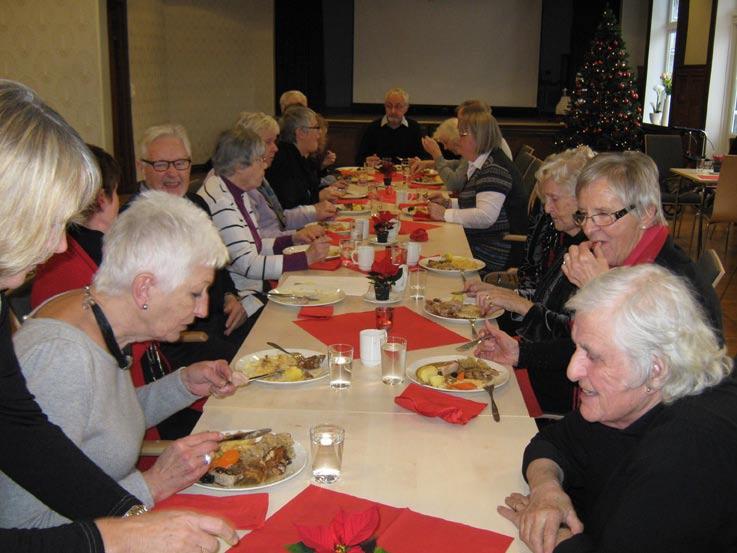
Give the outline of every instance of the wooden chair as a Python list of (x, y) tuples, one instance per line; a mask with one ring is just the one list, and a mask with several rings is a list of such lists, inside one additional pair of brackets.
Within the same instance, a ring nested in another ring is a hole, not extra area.
[[(718, 224), (726, 223), (727, 227), (725, 241), (725, 256), (728, 251), (729, 234), (733, 223), (737, 223), (737, 155), (729, 155), (724, 157), (719, 175), (719, 178), (714, 196), (713, 206), (710, 213), (703, 213), (699, 218), (699, 224), (702, 224), (701, 218), (706, 220), (706, 231), (703, 235), (705, 240), (709, 233), (709, 227)], [(702, 243), (700, 249), (703, 250), (703, 245)]]
[(715, 289), (725, 274), (725, 269), (718, 255), (714, 249), (708, 249), (703, 252), (696, 264), (696, 272), (705, 278), (704, 279), (710, 282)]

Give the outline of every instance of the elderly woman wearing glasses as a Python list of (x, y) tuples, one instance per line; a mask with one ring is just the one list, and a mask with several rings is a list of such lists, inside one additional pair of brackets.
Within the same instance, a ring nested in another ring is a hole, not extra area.
[(239, 126), (221, 134), (212, 158), (214, 174), (207, 178), (197, 194), (207, 203), (215, 225), (218, 229), (230, 255), (228, 270), (249, 316), (248, 325), (252, 326), (256, 319), (255, 315), (263, 306), (266, 300), (264, 292), (268, 291), (267, 280), (278, 279), (284, 271), (306, 270), (309, 265), (326, 257), (330, 245), (328, 237), (316, 238), (305, 252), (282, 255), (284, 249), (294, 244), (293, 236), (287, 235), (274, 238), (263, 238), (260, 233), (259, 221), (253, 210), (249, 191), (255, 190), (261, 185), (268, 161), (264, 142), (254, 131)]
[[(562, 270), (571, 283), (578, 287), (613, 267), (652, 263), (665, 267), (689, 282), (705, 310), (711, 325), (721, 338), (722, 320), (720, 304), (713, 287), (698, 274), (694, 262), (672, 241), (662, 212), (657, 168), (651, 158), (639, 152), (614, 152), (599, 155), (588, 163), (579, 176), (576, 188), (578, 210), (573, 218), (587, 236), (587, 242), (571, 246), (563, 258)], [(554, 412), (568, 412), (572, 406), (573, 385), (565, 378), (565, 367), (575, 347), (569, 337), (543, 341), (518, 341), (491, 325), (486, 326), (487, 337), (478, 351), (484, 357), (528, 370), (532, 385), (543, 410)]]
[(432, 219), (461, 224), (464, 228), (471, 249), (475, 257), (485, 262), (486, 266), (485, 272), (505, 269), (521, 257), (522, 245), (516, 246), (514, 253), (512, 243), (502, 240), (506, 233), (524, 234), (527, 230), (526, 199), (519, 174), (510, 160), (500, 150), (501, 133), (498, 124), (490, 112), (489, 106), (480, 102), (466, 104), (459, 113), (460, 149), (464, 160), (468, 161), (467, 180), (458, 193), (458, 199), (449, 200), (440, 193), (431, 194), (428, 210)]
[(600, 551), (664, 553), (733, 552), (737, 543), (737, 473), (737, 383), (727, 376), (734, 366), (687, 282), (655, 264), (615, 269), (590, 281), (567, 304), (576, 317), (572, 335), (577, 348), (567, 368), (568, 377), (579, 384), (581, 392), (580, 408), (535, 436), (524, 453), (523, 472), (529, 484), (529, 495), (513, 492), (498, 511), (518, 527), (521, 539), (536, 553), (578, 553)]
[(319, 150), (321, 137), (321, 130), (316, 113), (309, 108), (298, 105), (289, 107), (280, 119), (280, 140), (276, 154), (266, 173), (266, 177), (271, 185), (284, 209), (291, 209), (301, 205), (312, 205), (324, 200), (332, 200), (340, 197), (339, 188), (333, 185), (320, 189), (320, 167), (311, 156)]

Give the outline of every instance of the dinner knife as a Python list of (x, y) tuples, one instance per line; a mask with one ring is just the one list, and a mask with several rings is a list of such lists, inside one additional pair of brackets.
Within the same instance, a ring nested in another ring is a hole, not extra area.
[(461, 345), (457, 347), (456, 348), (457, 351), (466, 351), (474, 347), (479, 344), (479, 343), (485, 339), (485, 336), (481, 336), (471, 341)]

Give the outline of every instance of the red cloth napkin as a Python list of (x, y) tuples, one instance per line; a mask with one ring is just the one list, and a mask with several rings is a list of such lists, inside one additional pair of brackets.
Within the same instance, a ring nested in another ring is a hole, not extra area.
[(513, 541), (512, 537), (418, 513), (406, 508), (398, 508), (357, 497), (310, 485), (278, 511), (260, 528), (243, 537), (231, 551), (235, 552), (262, 553), (284, 551), (285, 546), (300, 541), (294, 523), (310, 526), (328, 526), (340, 509), (350, 513), (364, 511), (376, 505), (381, 519), (376, 533), (379, 545), (391, 553), (444, 553), (461, 551), (491, 553), (505, 553)]
[[(393, 325), (390, 333), (407, 338), (409, 351), (453, 344), (467, 341), (467, 338), (449, 330), (403, 306), (394, 308)], [(354, 357), (359, 357), (359, 330), (375, 327), (375, 311), (370, 311), (341, 314), (326, 320), (297, 320), (293, 322), (327, 345), (338, 343), (352, 344), (354, 348)]]
[[(309, 265), (309, 269), (318, 270), (324, 270), (333, 271), (338, 269), (341, 265), (341, 258), (335, 258), (314, 263)], [(331, 240), (332, 243), (332, 237)]]
[[(391, 246), (387, 246), (382, 250), (375, 250), (374, 262), (378, 262), (384, 259), (385, 255), (390, 255), (390, 251), (386, 251)], [(357, 264), (351, 262), (346, 268), (353, 270), (362, 274), (367, 275), (369, 271), (362, 271)]]
[(711, 175), (700, 175), (699, 178), (704, 180), (711, 181), (718, 181), (719, 179), (719, 174), (715, 174)]
[(326, 319), (332, 317), (334, 310), (333, 306), (306, 306), (301, 308), (298, 314), (299, 318), (309, 318)]
[[(416, 230), (420, 229), (427, 230), (425, 231), (440, 227), (439, 224), (424, 223), (420, 222), (406, 221), (401, 221), (399, 232), (398, 234), (403, 235), (410, 234)], [(374, 225), (370, 223), (369, 228), (370, 234), (375, 234)]]
[(343, 199), (337, 199), (333, 201), (333, 203), (342, 204), (364, 204), (368, 203), (368, 199), (365, 198), (357, 199), (341, 198)]
[(417, 242), (425, 242), (429, 240), (428, 234), (426, 230), (421, 228), (417, 229), (410, 234), (410, 240)]
[(395, 397), (395, 403), (406, 409), (413, 411), (427, 417), (438, 417), (450, 423), (464, 425), (481, 413), (487, 404), (461, 398), (411, 383), (401, 395)]
[(201, 514), (223, 518), (231, 524), (234, 528), (243, 530), (260, 528), (264, 523), (268, 507), (268, 494), (264, 493), (250, 494), (241, 494), (221, 497), (197, 494), (186, 494), (180, 493), (172, 496), (156, 504), (154, 510), (158, 511), (165, 510), (184, 510), (193, 511)]

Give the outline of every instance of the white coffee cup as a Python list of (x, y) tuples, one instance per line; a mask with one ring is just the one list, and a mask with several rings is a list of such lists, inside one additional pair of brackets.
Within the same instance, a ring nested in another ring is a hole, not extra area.
[(421, 243), (411, 241), (407, 243), (407, 265), (412, 266), (416, 265), (419, 261), (421, 253)]
[(381, 348), (387, 339), (387, 334), (386, 330), (370, 329), (366, 329), (359, 332), (360, 354), (361, 363), (365, 366), (378, 366), (381, 362)]
[(372, 246), (368, 245), (361, 245), (356, 249), (352, 255), (352, 261), (358, 264), (359, 269), (362, 271), (370, 271), (374, 261), (374, 250)]
[(402, 269), (402, 275), (392, 286), (392, 290), (396, 292), (403, 292), (405, 289), (407, 284), (409, 271), (407, 266), (408, 265), (404, 264), (399, 267)]

